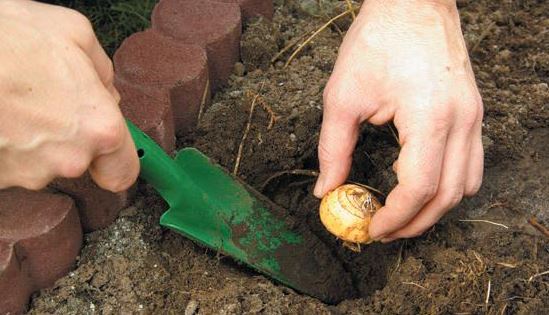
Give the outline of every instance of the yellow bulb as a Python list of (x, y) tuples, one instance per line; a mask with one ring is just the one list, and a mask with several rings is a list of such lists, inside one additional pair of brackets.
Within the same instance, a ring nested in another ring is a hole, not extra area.
[(321, 201), (320, 210), (320, 217), (321, 221), (328, 231), (344, 241), (358, 244), (372, 242), (369, 236), (368, 229), (372, 216), (381, 206), (378, 200), (365, 188), (361, 186), (353, 184), (345, 184), (326, 194)]

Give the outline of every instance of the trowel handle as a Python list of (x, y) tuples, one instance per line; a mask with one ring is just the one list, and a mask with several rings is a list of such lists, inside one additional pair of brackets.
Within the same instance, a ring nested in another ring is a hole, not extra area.
[(179, 191), (181, 188), (181, 183), (185, 181), (182, 177), (182, 173), (180, 168), (170, 156), (152, 139), (140, 129), (127, 119), (126, 122), (136, 147), (137, 152), (140, 162), (140, 177), (145, 180), (157, 190), (168, 203), (178, 197)]

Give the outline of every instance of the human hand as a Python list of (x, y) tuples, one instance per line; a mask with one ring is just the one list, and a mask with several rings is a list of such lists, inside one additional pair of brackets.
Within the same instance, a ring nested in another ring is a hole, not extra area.
[(401, 150), (394, 168), (397, 174), (398, 184), (387, 197), (385, 206), (375, 214), (369, 228), (370, 237), (383, 241), (419, 236), (437, 222), (446, 212), (459, 203), (463, 196), (475, 194), (481, 185), (483, 169), (483, 149), (481, 139), (481, 128), (483, 112), (482, 101), (476, 85), (462, 33), (455, 1), (445, 0), (425, 1), (367, 0), (344, 39), (332, 74), (324, 92), (324, 113), (319, 146), (320, 175), (314, 192), (318, 198), (343, 183), (348, 176), (361, 122), (367, 121), (378, 126), (392, 120), (398, 130)]
[(119, 95), (113, 85), (113, 68), (110, 60), (101, 47), (88, 20), (82, 15), (70, 9), (30, 1), (4, 0), (0, 3), (0, 101), (0, 189), (18, 185), (30, 189), (41, 189), (57, 176), (71, 178), (81, 176), (88, 168), (92, 177), (99, 186), (115, 192), (128, 188), (135, 180), (139, 171), (139, 164), (134, 145), (118, 106)]

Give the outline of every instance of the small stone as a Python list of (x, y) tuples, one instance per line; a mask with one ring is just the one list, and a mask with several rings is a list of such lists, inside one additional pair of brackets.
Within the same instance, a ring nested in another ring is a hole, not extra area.
[(236, 62), (234, 66), (234, 71), (235, 75), (236, 75), (240, 77), (244, 76), (245, 72), (245, 65), (240, 62)]
[(289, 137), (292, 142), (295, 142), (297, 138), (295, 134), (293, 133), (291, 133)]
[(510, 59), (511, 55), (511, 51), (507, 49), (505, 49), (498, 53), (499, 58), (503, 61), (508, 61)]
[(119, 215), (121, 217), (132, 217), (136, 215), (137, 213), (137, 208), (133, 206), (131, 207), (129, 207), (122, 210)]
[(242, 96), (242, 91), (238, 90), (234, 90), (234, 91), (229, 92), (229, 96), (233, 98), (238, 98)]
[(185, 309), (184, 314), (185, 315), (194, 315), (198, 309), (199, 305), (199, 303), (195, 300), (190, 300)]

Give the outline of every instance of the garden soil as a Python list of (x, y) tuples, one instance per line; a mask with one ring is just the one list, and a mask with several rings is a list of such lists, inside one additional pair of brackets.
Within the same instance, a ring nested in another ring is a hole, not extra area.
[[(158, 220), (166, 206), (150, 187), (141, 183), (135, 205), (123, 210), (118, 220), (109, 228), (88, 234), (75, 270), (48, 289), (34, 295), (30, 308), (31, 314), (107, 314), (130, 313), (157, 314), (446, 314), (549, 314), (549, 275), (539, 275), (549, 269), (549, 240), (526, 221), (533, 215), (543, 224), (549, 225), (549, 117), (548, 102), (549, 46), (549, 1), (502, 1), (498, 0), (458, 1), (464, 32), (485, 106), (483, 133), (486, 161), (484, 184), (478, 195), (464, 201), (421, 238), (363, 246), (359, 253), (350, 250), (323, 229), (318, 218), (319, 201), (313, 197), (314, 171), (318, 169), (316, 149), (322, 115), (322, 91), (332, 69), (343, 34), (351, 22), (349, 17), (329, 27), (311, 42), (288, 67), (283, 67), (292, 49), (271, 63), (271, 59), (288, 44), (320, 26), (343, 10), (344, 1), (278, 1), (274, 22), (252, 21), (247, 24), (242, 38), (242, 64), (237, 65), (228, 85), (216, 95), (211, 105), (205, 112), (196, 131), (179, 141), (179, 146), (196, 146), (228, 170), (233, 170), (253, 102), (255, 107), (249, 132), (243, 144), (238, 176), (288, 210), (288, 214), (302, 220), (332, 249), (352, 274), (357, 295), (332, 306), (276, 283), (217, 253), (199, 246), (179, 235), (159, 227)], [(364, 125), (356, 151), (350, 180), (370, 185), (386, 193), (396, 182), (392, 164), (398, 153), (398, 145), (388, 126), (376, 127)]]

